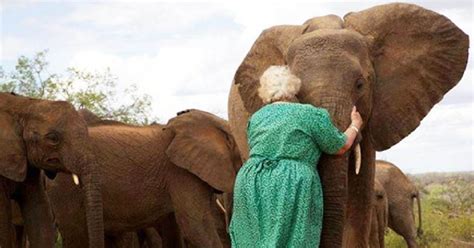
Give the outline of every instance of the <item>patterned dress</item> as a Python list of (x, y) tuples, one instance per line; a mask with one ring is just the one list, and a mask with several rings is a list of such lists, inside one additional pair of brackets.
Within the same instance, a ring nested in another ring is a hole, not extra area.
[(268, 247), (293, 247), (297, 248), (308, 247), (314, 248), (319, 246), (323, 213), (323, 200), (321, 184), (316, 168), (317, 164), (322, 152), (334, 154), (344, 146), (347, 137), (334, 126), (327, 111), (308, 104), (290, 103), (274, 103), (263, 107), (251, 116), (247, 128), (250, 156), (238, 173), (234, 190), (234, 206), (230, 229), (232, 244), (233, 248)]

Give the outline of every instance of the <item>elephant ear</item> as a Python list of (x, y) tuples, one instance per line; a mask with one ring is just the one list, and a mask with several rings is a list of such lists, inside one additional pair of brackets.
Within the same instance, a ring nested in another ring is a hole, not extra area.
[(27, 168), (26, 154), (24, 149), (22, 137), (19, 130), (17, 130), (14, 119), (8, 114), (0, 111), (0, 175), (17, 182), (21, 182), (25, 180), (26, 176)]
[(356, 31), (369, 37), (372, 42), (371, 49), (376, 76), (376, 85), (374, 91), (374, 101), (371, 118), (368, 123), (371, 133), (374, 146), (378, 152), (389, 148), (400, 141), (416, 128), (434, 105), (439, 102), (448, 91), (456, 85), (463, 75), (467, 63), (469, 42), (468, 36), (447, 18), (439, 14), (412, 4), (396, 3), (378, 6), (362, 11), (348, 14), (344, 17), (345, 27)]
[(308, 26), (304, 25), (290, 26), (292, 25), (285, 25), (281, 26), (277, 26), (264, 30), (257, 39), (236, 72), (234, 78), (234, 82), (238, 87), (238, 91), (246, 109), (249, 113), (253, 113), (261, 107), (262, 107), (263, 103), (257, 93), (259, 86), (259, 79), (265, 70), (272, 65), (283, 65), (287, 64), (286, 57), (288, 48), (293, 40), (303, 34)]
[(235, 144), (229, 128), (226, 121), (209, 113), (197, 110), (191, 110), (180, 113), (177, 117), (170, 120), (164, 129), (170, 131), (175, 135), (166, 151), (166, 153), (172, 163), (191, 172), (207, 183), (216, 190), (223, 192), (232, 192), (236, 174), (234, 167), (233, 151)]

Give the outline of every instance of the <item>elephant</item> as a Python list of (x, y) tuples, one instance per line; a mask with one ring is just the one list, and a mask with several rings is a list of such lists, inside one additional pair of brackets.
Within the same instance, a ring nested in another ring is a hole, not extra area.
[(67, 173), (71, 181), (71, 173), (75, 181), (79, 183), (84, 193), (84, 198), (86, 213), (86, 222), (84, 223), (91, 247), (104, 247), (102, 200), (98, 181), (96, 160), (91, 150), (87, 125), (70, 103), (63, 101), (55, 101), (36, 99), (20, 96), (13, 93), (0, 93), (0, 210), (0, 246), (4, 248), (12, 248), (11, 229), (11, 200), (15, 200), (19, 205), (25, 228), (31, 247), (53, 247), (55, 240), (55, 229), (52, 223), (52, 214), (48, 199), (44, 190), (44, 184), (41, 178), (42, 170), (48, 177), (53, 177), (59, 172)]
[[(99, 166), (103, 199), (105, 232), (110, 245), (114, 247), (120, 246), (114, 241), (127, 232), (132, 232), (156, 225), (168, 214), (174, 213), (179, 230), (185, 240), (197, 247), (222, 247), (230, 241), (218, 234), (222, 222), (214, 194), (232, 191), (237, 168), (241, 165), (240, 154), (226, 121), (207, 112), (196, 110), (188, 110), (179, 113), (165, 125), (134, 126), (112, 121), (101, 121), (96, 118), (83, 117), (89, 121), (89, 132)], [(79, 192), (65, 176), (59, 174), (55, 179), (47, 182), (47, 191), (65, 247), (80, 247), (85, 241), (85, 232), (81, 229), (83, 220), (82, 203), (76, 196)]]
[(321, 239), (321, 247), (368, 247), (374, 180), (375, 152), (385, 150), (396, 144), (419, 126), (420, 122), (435, 104), (439, 102), (447, 92), (457, 84), (462, 77), (466, 67), (468, 56), (469, 37), (445, 16), (412, 4), (395, 3), (376, 6), (362, 11), (347, 13), (342, 19), (334, 14), (310, 19), (302, 25), (281, 25), (268, 28), (261, 33), (236, 71), (231, 86), (228, 101), (228, 117), (231, 129), (244, 161), (249, 157), (246, 130), (249, 117), (264, 105), (258, 95), (259, 79), (268, 67), (274, 65), (287, 65), (293, 74), (301, 79), (301, 89), (297, 96), (299, 102), (327, 109), (335, 126), (344, 131), (349, 126), (351, 109), (356, 106), (364, 121), (359, 142), (361, 158), (360, 173), (355, 172), (355, 149), (341, 156), (323, 155), (317, 166), (323, 187), (324, 211)]
[[(422, 225), (421, 204), (419, 194), (419, 192), (416, 187), (402, 171), (392, 163), (381, 160), (376, 160), (376, 168), (375, 177), (381, 184), (387, 194), (388, 204), (388, 227), (403, 237), (410, 248), (414, 248), (418, 247), (416, 240), (417, 235), (422, 235)], [(414, 200), (417, 199), (419, 224), (418, 229), (416, 228), (414, 208)]]
[(369, 247), (374, 248), (385, 248), (384, 241), (384, 236), (387, 228), (388, 222), (388, 201), (386, 193), (381, 183), (375, 177), (374, 184), (374, 190), (372, 212)]

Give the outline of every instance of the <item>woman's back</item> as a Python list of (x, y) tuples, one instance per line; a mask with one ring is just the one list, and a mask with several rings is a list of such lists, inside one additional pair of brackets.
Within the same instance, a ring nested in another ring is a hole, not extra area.
[[(250, 157), (255, 156), (262, 156), (271, 159), (289, 159), (310, 164), (315, 166), (319, 160), (322, 150), (332, 152), (340, 148), (344, 141), (343, 139), (337, 139), (335, 142), (333, 138), (327, 136), (334, 133), (339, 136), (343, 135), (336, 130), (328, 130), (327, 123), (331, 124), (327, 111), (308, 104), (289, 103), (288, 102), (271, 104), (267, 105), (254, 114), (250, 120), (247, 132), (250, 149)], [(331, 125), (330, 129), (335, 129)]]

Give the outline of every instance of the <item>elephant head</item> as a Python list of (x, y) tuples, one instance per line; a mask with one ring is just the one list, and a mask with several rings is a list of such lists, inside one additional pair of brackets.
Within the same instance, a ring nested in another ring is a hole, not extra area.
[(350, 123), (350, 113), (353, 105), (357, 106), (364, 120), (361, 142), (362, 166), (359, 176), (354, 173), (353, 155), (322, 157), (318, 167), (322, 179), (325, 204), (321, 245), (325, 247), (339, 247), (343, 244), (353, 247), (366, 247), (368, 242), (369, 225), (373, 186), (375, 151), (382, 151), (396, 144), (416, 128), (427, 113), (461, 78), (466, 66), (468, 54), (468, 36), (446, 17), (412, 4), (397, 3), (378, 6), (363, 11), (346, 14), (344, 20), (334, 15), (313, 18), (300, 25), (275, 26), (265, 30), (259, 36), (236, 72), (229, 99), (229, 121), (244, 158), (249, 155), (245, 135), (246, 123), (250, 115), (264, 105), (257, 93), (260, 75), (271, 65), (288, 65), (290, 70), (302, 80), (301, 90), (297, 97), (302, 102), (325, 108), (329, 111), (335, 125), (344, 130)]
[(61, 101), (38, 100), (7, 93), (0, 93), (0, 125), (1, 131), (0, 148), (0, 175), (17, 182), (22, 182), (27, 178), (28, 168), (35, 167), (44, 170), (48, 176), (54, 177), (57, 172), (62, 172), (77, 175), (75, 180), (79, 181), (85, 192), (89, 236), (90, 240), (89, 247), (103, 247), (103, 224), (102, 203), (97, 172), (97, 165), (89, 144), (88, 131), (86, 124), (71, 104)]

